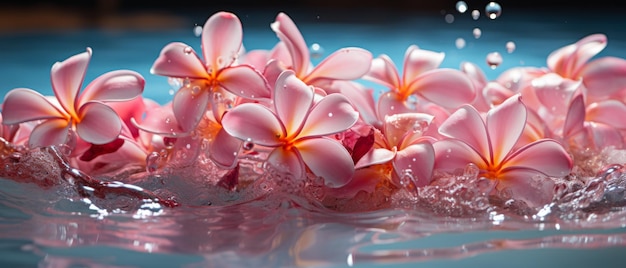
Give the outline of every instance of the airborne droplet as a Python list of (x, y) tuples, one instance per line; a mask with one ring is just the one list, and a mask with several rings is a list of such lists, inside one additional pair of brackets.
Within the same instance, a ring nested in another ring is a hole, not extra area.
[(461, 49), (465, 47), (466, 43), (466, 41), (462, 38), (457, 38), (455, 42), (456, 47), (459, 49)]
[(322, 57), (324, 54), (324, 50), (321, 46), (321, 45), (317, 43), (313, 43), (310, 47), (309, 49), (311, 58), (317, 59)]
[(464, 13), (468, 10), (468, 6), (467, 6), (466, 2), (462, 1), (458, 1), (456, 4), (456, 8), (459, 13)]
[(471, 14), (471, 15), (473, 19), (474, 20), (478, 20), (478, 19), (480, 16), (480, 11), (476, 10), (473, 10)]
[(514, 52), (516, 48), (516, 44), (512, 41), (508, 41), (505, 46), (508, 53), (510, 53)]
[(199, 37), (201, 36), (203, 28), (202, 26), (196, 25), (193, 29), (194, 36)]
[(485, 9), (485, 13), (486, 13), (488, 18), (492, 19), (492, 20), (497, 18), (501, 15), (502, 9), (500, 5), (498, 3), (494, 2), (489, 2), (491, 3), (488, 3)]
[(486, 60), (487, 63), (491, 69), (495, 69), (496, 68), (501, 64), (503, 60), (501, 55), (497, 52), (492, 52), (487, 55)]
[(481, 37), (482, 33), (481, 29), (479, 28), (474, 28), (472, 32), (473, 36), (477, 39), (479, 39)]

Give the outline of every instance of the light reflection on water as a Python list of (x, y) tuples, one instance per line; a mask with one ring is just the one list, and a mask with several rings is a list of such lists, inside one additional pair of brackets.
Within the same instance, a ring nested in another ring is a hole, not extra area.
[[(7, 264), (60, 267), (107, 266), (219, 267), (234, 266), (272, 267), (283, 266), (319, 266), (338, 267), (389, 263), (426, 262), (428, 267), (470, 266), (503, 263), (510, 267), (526, 267), (535, 260), (543, 264), (573, 267), (622, 257), (626, 242), (626, 210), (619, 206), (597, 213), (585, 213), (536, 219), (503, 212), (485, 213), (462, 217), (448, 217), (417, 209), (390, 209), (365, 213), (339, 213), (326, 210), (289, 195), (262, 195), (242, 203), (228, 206), (186, 206), (175, 208), (150, 207), (149, 201), (144, 207), (115, 210), (106, 207), (124, 204), (129, 200), (83, 200), (62, 184), (45, 190), (30, 184), (19, 184), (9, 180), (0, 180), (0, 262)], [(599, 18), (593, 18), (596, 24), (587, 24), (585, 20), (548, 18), (537, 15), (543, 21), (529, 20), (520, 23), (520, 18), (507, 13), (495, 21), (475, 21), (458, 17), (449, 25), (441, 18), (411, 18), (399, 24), (375, 25), (300, 25), (306, 40), (319, 43), (327, 52), (346, 46), (361, 46), (377, 54), (386, 53), (399, 64), (407, 45), (416, 44), (425, 49), (447, 52), (443, 67), (457, 68), (463, 60), (484, 64), (486, 54), (498, 50), (504, 58), (502, 64), (492, 71), (486, 64), (480, 66), (491, 80), (501, 71), (517, 65), (544, 66), (548, 52), (592, 33), (603, 32), (609, 36), (609, 45), (601, 55), (625, 57), (626, 33)], [(87, 45), (95, 50), (86, 81), (112, 69), (134, 69), (146, 77), (146, 97), (163, 102), (171, 98), (166, 79), (149, 74), (149, 68), (162, 46), (171, 41), (183, 41), (199, 49), (199, 40), (190, 29), (157, 32), (101, 32), (87, 31), (47, 34), (41, 33), (0, 36), (1, 50), (0, 74), (2, 95), (14, 87), (29, 87), (50, 95), (49, 70), (52, 63), (84, 50)], [(268, 28), (273, 16), (267, 16), (268, 26), (246, 30), (244, 42), (247, 48), (271, 48), (277, 40)], [(505, 43), (512, 39), (517, 46), (513, 53), (506, 53)], [(460, 49), (455, 46), (456, 38), (462, 38), (468, 42)], [(473, 38), (472, 29), (481, 28), (480, 39)]]

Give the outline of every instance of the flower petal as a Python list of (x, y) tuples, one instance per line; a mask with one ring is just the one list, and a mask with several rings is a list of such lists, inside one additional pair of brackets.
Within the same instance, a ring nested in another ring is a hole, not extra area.
[(30, 135), (28, 143), (30, 148), (50, 146), (63, 144), (67, 141), (68, 137), (68, 132), (70, 125), (67, 120), (59, 118), (58, 119), (50, 119), (43, 122), (34, 127)]
[(142, 94), (144, 88), (145, 82), (144, 78), (137, 72), (126, 70), (116, 70), (104, 74), (95, 79), (88, 85), (85, 88), (79, 99), (79, 107), (83, 103), (93, 100), (104, 101), (124, 101), (132, 99)]
[(345, 80), (352, 80), (359, 79), (369, 71), (372, 60), (372, 54), (368, 51), (364, 49), (355, 47), (350, 47), (338, 50), (326, 58), (313, 69), (306, 77), (301, 80), (308, 84), (315, 84), (316, 79)]
[(587, 36), (575, 43), (576, 49), (568, 62), (568, 72), (569, 76), (565, 76), (573, 79), (577, 79), (579, 75), (581, 67), (585, 65), (591, 58), (595, 56), (605, 48), (607, 44), (607, 36), (603, 34), (592, 34)]
[(87, 51), (73, 56), (62, 62), (58, 62), (53, 65), (51, 71), (51, 81), (53, 90), (62, 107), (69, 112), (75, 112), (74, 108), (77, 107), (76, 102), (80, 89), (82, 85), (91, 56), (92, 52), (91, 48), (87, 48)]
[[(413, 181), (416, 187), (424, 186), (430, 183), (432, 178), (435, 161), (435, 152), (431, 142), (423, 142), (419, 143), (413, 144), (397, 152), (396, 156), (393, 162), (395, 172), (397, 176), (393, 178), (401, 178), (406, 170), (410, 170), (414, 179)], [(401, 185), (399, 181), (395, 182), (399, 187)]]
[(623, 119), (626, 118), (626, 105), (621, 101), (611, 99), (607, 100), (593, 103), (588, 106), (586, 113), (586, 117), (588, 121), (600, 122), (614, 127), (620, 129), (626, 129), (626, 120)]
[(272, 30), (276, 33), (278, 37), (286, 46), (291, 54), (292, 63), (292, 68), (295, 72), (297, 77), (303, 77), (307, 74), (310, 63), (309, 51), (304, 39), (296, 25), (290, 17), (281, 11), (277, 16), (275, 22), (271, 24)]
[(435, 154), (435, 170), (442, 170), (448, 172), (454, 172), (455, 170), (465, 168), (470, 163), (476, 164), (480, 168), (485, 168), (487, 163), (485, 159), (476, 151), (465, 143), (459, 140), (451, 139), (447, 140), (441, 140), (433, 143), (433, 147)]
[(166, 136), (179, 136), (183, 135), (186, 131), (181, 128), (176, 118), (172, 109), (172, 105), (171, 102), (161, 107), (155, 107), (146, 110), (145, 118), (141, 119), (141, 122), (139, 123), (137, 118), (132, 117), (130, 121), (134, 126), (142, 130), (150, 133), (155, 134)]
[(108, 143), (116, 139), (119, 135), (122, 128), (122, 124), (121, 120), (115, 111), (111, 108), (103, 103), (93, 101), (85, 103), (80, 109), (78, 115), (81, 121), (76, 123), (76, 131), (79, 137), (85, 141), (94, 144), (103, 144)]
[(270, 90), (269, 85), (263, 75), (255, 69), (248, 65), (239, 65), (237, 66), (233, 66), (221, 69), (217, 76), (220, 86), (226, 90), (234, 94), (242, 97), (251, 99), (264, 98), (270, 98)]
[(581, 74), (583, 78), (583, 83), (588, 90), (587, 92), (589, 96), (596, 99), (609, 97), (615, 93), (622, 91), (626, 88), (626, 60), (621, 58), (611, 57), (604, 57), (593, 61), (583, 67)]
[(421, 136), (433, 119), (433, 115), (422, 113), (403, 113), (401, 114), (397, 114), (385, 117), (384, 130), (384, 134), (390, 146), (397, 146), (398, 150), (402, 150), (404, 146), (411, 143)]
[(582, 80), (573, 80), (566, 78), (564, 78), (554, 73), (550, 73), (533, 80), (532, 83), (537, 99), (551, 114), (557, 115), (561, 115), (566, 113), (570, 101), (575, 92), (579, 89), (582, 84)]
[(397, 70), (395, 65), (389, 56), (384, 54), (372, 60), (369, 72), (362, 77), (365, 80), (371, 81), (385, 86), (391, 90), (396, 90), (400, 88), (401, 84), (400, 78)]
[(378, 112), (377, 112), (379, 120), (383, 120), (386, 116), (390, 116), (396, 114), (417, 112), (417, 109), (413, 107), (409, 107), (408, 103), (404, 100), (402, 96), (392, 90), (381, 95), (378, 100), (377, 106)]
[(439, 130), (440, 134), (447, 137), (457, 139), (462, 141), (478, 152), (487, 162), (490, 157), (491, 148), (488, 140), (488, 136), (485, 123), (483, 121), (479, 113), (471, 106), (465, 105), (453, 113), (440, 125)]
[(222, 168), (229, 169), (234, 168), (237, 163), (237, 156), (242, 144), (241, 140), (231, 136), (222, 128), (218, 132), (209, 147), (209, 156), (212, 161), (216, 164)]
[(355, 165), (355, 169), (359, 169), (373, 165), (386, 163), (392, 160), (395, 156), (397, 152), (384, 148), (373, 148), (360, 158), (360, 159)]
[(267, 108), (259, 104), (249, 103), (244, 103), (225, 113), (222, 119), (222, 125), (225, 131), (231, 135), (242, 140), (250, 139), (253, 143), (264, 146), (275, 147), (283, 143), (279, 140), (285, 136), (282, 124), (273, 112)]
[(297, 78), (292, 70), (286, 70), (280, 74), (276, 82), (273, 95), (275, 111), (283, 124), (288, 135), (296, 134), (302, 127), (303, 123), (313, 104), (314, 94), (312, 88), (307, 85), (298, 78)]
[(303, 161), (316, 176), (323, 177), (327, 186), (335, 188), (345, 185), (350, 181), (354, 173), (354, 164), (347, 150), (338, 142), (329, 138), (321, 137), (323, 138), (316, 138), (300, 140), (296, 145), (297, 149), (301, 156)]
[(267, 160), (266, 160), (269, 164), (280, 172), (285, 173), (288, 175), (293, 176), (293, 179), (298, 180), (302, 180), (305, 178), (305, 174), (306, 170), (303, 162), (300, 156), (295, 147), (291, 147), (291, 149), (287, 149), (281, 146), (274, 149), (268, 156)]
[(561, 144), (551, 139), (542, 139), (524, 146), (505, 159), (501, 170), (506, 171), (518, 168), (535, 170), (551, 177), (562, 177), (568, 175), (573, 167), (573, 163), (568, 153)]
[(6, 94), (2, 107), (3, 124), (14, 124), (41, 119), (58, 118), (64, 118), (65, 116), (63, 112), (49, 101), (48, 99), (39, 93), (30, 89), (22, 88), (18, 88), (12, 90)]
[(186, 132), (193, 130), (205, 114), (209, 100), (209, 90), (195, 88), (195, 86), (182, 86), (176, 93), (173, 99), (172, 104), (173, 112), (181, 128)]
[(153, 74), (170, 77), (204, 79), (208, 77), (207, 71), (204, 65), (196, 53), (189, 45), (179, 42), (173, 42), (168, 44), (161, 50), (160, 54), (153, 64), (150, 71)]
[(566, 117), (564, 123), (562, 134), (563, 137), (571, 137), (584, 129), (585, 113), (586, 115), (584, 100), (582, 94), (578, 94), (570, 103)]
[(375, 101), (374, 103), (373, 89), (368, 89), (364, 88), (361, 84), (351, 81), (338, 81), (334, 83), (341, 85), (339, 92), (340, 93), (347, 97), (347, 98), (353, 105), (358, 112), (360, 116), (366, 123), (371, 125), (378, 126), (379, 122), (377, 115)]
[(404, 62), (403, 77), (403, 84), (408, 85), (417, 77), (425, 72), (433, 70), (439, 67), (443, 60), (446, 54), (439, 52), (435, 52), (421, 49), (414, 45), (410, 45), (405, 54)]
[(617, 148), (622, 148), (624, 143), (623, 138), (619, 130), (612, 126), (601, 123), (593, 122), (585, 122), (585, 127), (590, 136), (593, 140), (595, 147), (599, 149), (608, 147), (613, 146)]
[(359, 114), (350, 103), (345, 96), (338, 93), (334, 93), (324, 97), (313, 106), (300, 132), (299, 137), (314, 136), (320, 136), (338, 133), (347, 130), (356, 123), (359, 118)]
[(467, 75), (460, 71), (452, 69), (435, 69), (422, 74), (413, 80), (407, 87), (408, 94), (416, 94), (420, 95), (426, 99), (447, 108), (455, 109), (462, 105), (473, 101), (476, 93), (472, 82)]
[(544, 177), (544, 175), (533, 170), (529, 169), (513, 169), (503, 174), (507, 179), (499, 180), (496, 189), (500, 191), (506, 191), (511, 195), (510, 198), (526, 202), (529, 207), (538, 208), (551, 202), (554, 197), (555, 190), (554, 187), (554, 181)]
[(237, 16), (229, 12), (218, 12), (211, 16), (204, 25), (202, 33), (202, 49), (205, 61), (208, 66), (218, 70), (231, 65), (237, 57), (242, 45), (243, 32), (241, 23)]
[(486, 125), (491, 146), (491, 152), (490, 161), (496, 165), (502, 161), (509, 153), (520, 137), (526, 124), (527, 116), (527, 110), (521, 100), (521, 95), (516, 94), (488, 112), (486, 118)]

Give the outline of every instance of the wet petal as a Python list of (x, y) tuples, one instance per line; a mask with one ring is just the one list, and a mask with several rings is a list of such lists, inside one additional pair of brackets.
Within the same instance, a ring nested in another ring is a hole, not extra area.
[(525, 146), (516, 151), (504, 160), (502, 170), (507, 171), (513, 169), (529, 169), (538, 171), (548, 176), (557, 177), (563, 177), (570, 173), (573, 166), (572, 159), (570, 158), (568, 153), (561, 144), (551, 139), (542, 139)]
[(384, 134), (390, 146), (397, 146), (399, 150), (403, 149), (405, 145), (412, 143), (415, 139), (421, 136), (433, 119), (433, 115), (422, 113), (404, 113), (400, 114), (385, 117), (384, 130)]
[(588, 90), (588, 96), (598, 99), (599, 98), (605, 98), (625, 89), (626, 89), (626, 60), (624, 59), (613, 57), (604, 57), (593, 61), (583, 67), (581, 74), (585, 86)]
[(79, 112), (80, 122), (77, 123), (76, 130), (78, 136), (87, 142), (94, 144), (104, 144), (115, 140), (119, 135), (122, 128), (122, 124), (121, 120), (115, 111), (105, 104), (98, 102), (87, 102), (80, 108)]
[(169, 103), (161, 107), (155, 107), (146, 110), (146, 116), (141, 121), (141, 123), (134, 117), (130, 119), (131, 123), (136, 127), (142, 130), (150, 133), (162, 135), (167, 136), (179, 136), (186, 132), (181, 128), (175, 116), (170, 103)]
[(182, 86), (176, 93), (173, 100), (172, 105), (173, 112), (180, 126), (185, 132), (193, 130), (205, 114), (209, 100), (209, 91), (204, 89), (198, 89), (194, 87), (188, 87)]
[(385, 86), (391, 90), (395, 90), (401, 87), (401, 83), (400, 78), (397, 70), (395, 65), (392, 60), (388, 56), (384, 54), (372, 60), (369, 72), (362, 78)]
[(554, 73), (550, 73), (531, 81), (537, 98), (541, 104), (549, 110), (551, 114), (558, 115), (565, 114), (570, 101), (574, 93), (581, 87), (582, 83), (580, 80), (573, 80), (566, 78), (564, 78)]
[(435, 169), (449, 172), (453, 172), (457, 169), (461, 169), (467, 166), (467, 164), (472, 163), (476, 164), (479, 168), (485, 168), (487, 162), (479, 153), (462, 141), (449, 139), (451, 140), (441, 140), (433, 143), (433, 147), (435, 154)]
[(360, 158), (360, 160), (355, 164), (355, 169), (359, 169), (373, 165), (386, 163), (392, 160), (395, 156), (397, 152), (384, 148), (373, 148)]
[(607, 124), (619, 129), (626, 129), (626, 120), (624, 120), (626, 117), (626, 104), (620, 101), (611, 99), (609, 100), (593, 103), (588, 106), (586, 116), (587, 120)]
[(293, 146), (288, 150), (281, 146), (274, 149), (269, 155), (266, 162), (275, 168), (280, 172), (288, 173), (290, 175), (296, 180), (301, 180), (305, 178), (305, 172), (306, 170), (303, 162), (299, 154)]
[(30, 89), (22, 88), (18, 88), (12, 90), (6, 94), (2, 107), (3, 124), (14, 124), (41, 119), (56, 118), (65, 118), (64, 114), (54, 105), (45, 97), (39, 93)]
[(251, 139), (255, 144), (273, 147), (278, 146), (283, 143), (279, 139), (285, 136), (281, 123), (274, 113), (262, 105), (250, 103), (244, 103), (234, 108), (225, 114), (222, 119), (222, 125), (225, 131), (231, 135), (242, 140)]
[(236, 167), (237, 161), (237, 156), (242, 144), (241, 140), (231, 136), (230, 136), (223, 128), (219, 130), (214, 139), (209, 146), (209, 156), (212, 161), (216, 164), (222, 168), (228, 169)]
[(269, 85), (262, 74), (255, 69), (248, 65), (239, 65), (237, 66), (228, 67), (223, 69), (218, 73), (217, 78), (221, 87), (234, 94), (242, 97), (251, 99), (262, 98), (270, 98), (270, 90)]
[(491, 146), (491, 160), (493, 164), (499, 164), (509, 153), (518, 140), (523, 131), (526, 124), (527, 112), (526, 108), (521, 100), (521, 95), (516, 94), (488, 112), (486, 118), (486, 125)]
[(73, 112), (75, 107), (77, 107), (75, 102), (78, 97), (79, 92), (82, 85), (91, 56), (92, 52), (91, 48), (87, 48), (87, 51), (73, 56), (62, 62), (58, 62), (53, 65), (51, 71), (51, 81), (53, 90), (62, 107), (69, 112)]
[(571, 137), (584, 129), (584, 123), (586, 114), (584, 100), (582, 94), (578, 94), (571, 102), (567, 113), (563, 128), (562, 135), (564, 137)]
[(200, 79), (207, 78), (208, 74), (203, 62), (200, 59), (193, 49), (189, 45), (179, 42), (173, 42), (168, 44), (161, 50), (160, 54), (153, 64), (150, 72), (153, 74), (170, 77), (185, 78), (195, 78)]
[[(401, 178), (406, 170), (410, 170), (413, 176), (415, 184), (418, 187), (424, 186), (430, 183), (432, 178), (435, 161), (435, 152), (431, 142), (424, 142), (422, 143), (413, 144), (397, 152), (396, 156), (393, 162), (395, 172), (398, 178)], [(399, 185), (399, 182), (395, 182)]]
[(376, 189), (376, 187), (382, 179), (386, 174), (382, 170), (384, 169), (374, 168), (368, 168), (364, 169), (356, 169), (352, 179), (345, 185), (341, 187), (337, 188), (328, 188), (326, 191), (327, 195), (332, 197), (345, 199), (352, 198), (361, 191), (364, 191), (368, 193), (373, 193)]
[(297, 78), (292, 70), (288, 70), (281, 73), (276, 82), (273, 95), (275, 108), (278, 117), (285, 127), (287, 134), (290, 135), (296, 134), (302, 127), (303, 123), (313, 104), (314, 96), (313, 90), (298, 78)]
[(395, 114), (406, 113), (412, 113), (418, 111), (414, 108), (409, 107), (403, 97), (395, 92), (391, 91), (383, 94), (379, 97), (377, 105), (378, 113), (378, 117), (380, 121), (386, 117), (384, 116), (390, 116)]
[(271, 93), (275, 88), (276, 80), (277, 80), (281, 73), (287, 69), (280, 61), (272, 59), (268, 63), (265, 67), (263, 74), (267, 82)]
[(340, 187), (348, 183), (354, 174), (354, 164), (349, 154), (341, 144), (334, 140), (325, 137), (321, 138), (304, 139), (298, 142), (296, 146), (304, 162), (315, 175), (323, 177), (327, 186), (335, 188)]
[(460, 108), (452, 114), (440, 125), (439, 130), (440, 134), (450, 138), (459, 139), (477, 151), (480, 155), (486, 159), (489, 159), (491, 154), (491, 149), (489, 144), (487, 130), (484, 122), (480, 115), (473, 107), (467, 105)]
[(137, 72), (126, 70), (119, 70), (106, 73), (93, 80), (90, 84), (86, 86), (80, 97), (79, 105), (92, 100), (105, 101), (123, 101), (132, 99), (142, 94), (144, 88), (145, 82), (144, 78)]
[(415, 78), (424, 73), (438, 68), (445, 56), (445, 54), (440, 52), (435, 52), (421, 49), (414, 45), (411, 45), (407, 50), (405, 54), (403, 74), (403, 85), (409, 85)]
[(447, 108), (455, 109), (464, 104), (472, 102), (476, 94), (472, 82), (467, 75), (457, 70), (451, 69), (436, 69), (424, 73), (412, 81), (407, 88), (408, 94), (416, 94), (420, 95), (426, 99)]
[(236, 59), (242, 45), (243, 32), (241, 23), (237, 16), (228, 12), (218, 12), (211, 16), (204, 25), (202, 33), (202, 49), (204, 58), (207, 65), (215, 69), (221, 69), (232, 64)]
[(317, 79), (346, 80), (352, 80), (359, 79), (369, 71), (372, 60), (372, 54), (368, 51), (361, 48), (352, 47), (348, 48), (343, 48), (330, 55), (326, 58), (309, 73), (306, 77), (301, 80), (308, 84), (314, 84)]
[(68, 122), (64, 119), (50, 119), (41, 123), (34, 127), (30, 135), (28, 143), (30, 148), (38, 147), (58, 145), (63, 144), (67, 141), (68, 135), (69, 126)]
[(553, 180), (546, 178), (542, 174), (530, 169), (514, 169), (503, 174), (504, 179), (498, 181), (496, 188), (501, 191), (506, 191), (510, 193), (512, 199), (519, 200), (526, 202), (531, 207), (539, 208), (551, 202), (554, 197), (554, 184)]
[(599, 149), (608, 147), (613, 146), (617, 148), (622, 148), (624, 142), (619, 130), (612, 126), (600, 123), (592, 122), (586, 122), (585, 127), (590, 135), (593, 139), (594, 145)]
[(307, 74), (310, 63), (309, 51), (305, 41), (296, 25), (289, 16), (282, 12), (277, 15), (275, 22), (271, 24), (272, 30), (276, 33), (278, 37), (287, 47), (291, 55), (292, 63), (292, 67), (295, 72), (297, 77), (303, 77)]
[(346, 97), (338, 93), (334, 93), (326, 96), (321, 100), (315, 104), (311, 110), (298, 137), (313, 136), (320, 136), (337, 133), (347, 130), (356, 123), (359, 117), (358, 113), (346, 98)]

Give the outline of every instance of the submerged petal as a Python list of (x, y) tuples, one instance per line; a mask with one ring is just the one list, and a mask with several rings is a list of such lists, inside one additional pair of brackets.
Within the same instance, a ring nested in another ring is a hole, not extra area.
[(252, 103), (244, 103), (225, 113), (222, 119), (222, 125), (225, 131), (231, 135), (242, 140), (250, 139), (253, 143), (264, 146), (275, 147), (283, 144), (280, 140), (285, 134), (281, 123), (274, 113), (267, 108), (261, 105)]
[(348, 152), (341, 144), (334, 140), (323, 137), (319, 138), (305, 139), (297, 142), (296, 146), (304, 162), (315, 175), (323, 177), (327, 186), (336, 188), (344, 185), (348, 183), (354, 174), (354, 164)]
[(193, 78), (200, 79), (207, 78), (208, 74), (203, 62), (200, 59), (193, 49), (189, 45), (179, 42), (173, 42), (168, 44), (161, 50), (160, 54), (153, 64), (150, 72), (153, 74), (170, 77), (185, 78)]
[(347, 130), (356, 123), (359, 117), (358, 113), (346, 98), (346, 97), (338, 93), (334, 93), (324, 97), (313, 106), (301, 130), (299, 137), (312, 136), (320, 136), (338, 133)]
[(132, 99), (142, 94), (144, 88), (145, 82), (144, 78), (137, 72), (126, 70), (116, 70), (104, 74), (95, 79), (88, 85), (85, 88), (79, 99), (79, 105), (92, 100), (105, 101), (124, 101)]
[(243, 32), (241, 23), (237, 16), (229, 12), (218, 12), (211, 16), (204, 25), (202, 33), (202, 49), (205, 61), (207, 65), (215, 69), (220, 69), (224, 67), (229, 66), (234, 62), (242, 46)]
[(359, 79), (369, 71), (372, 58), (372, 54), (368, 51), (361, 48), (352, 47), (348, 48), (343, 48), (333, 53), (326, 58), (309, 73), (306, 77), (301, 80), (308, 84), (314, 84), (317, 79), (346, 80), (352, 80)]
[(77, 122), (76, 127), (76, 131), (79, 137), (85, 141), (94, 144), (104, 144), (115, 140), (119, 135), (122, 128), (122, 124), (121, 120), (115, 111), (105, 104), (98, 102), (87, 102), (80, 108), (79, 112), (80, 122)]
[(22, 88), (18, 88), (12, 90), (6, 94), (2, 107), (2, 113), (3, 119), (2, 123), (7, 124), (14, 124), (41, 119), (56, 118), (65, 118), (65, 115), (45, 97), (39, 93), (30, 89)]

